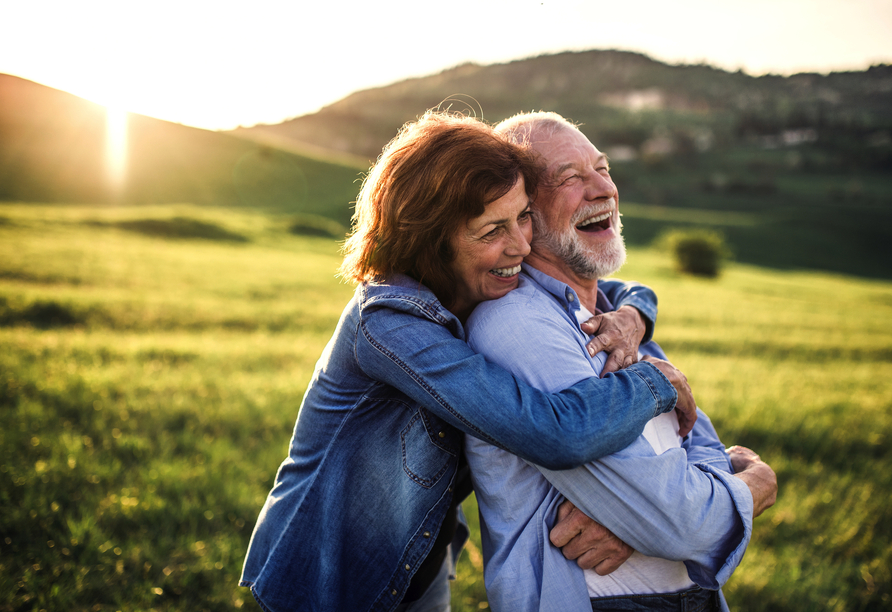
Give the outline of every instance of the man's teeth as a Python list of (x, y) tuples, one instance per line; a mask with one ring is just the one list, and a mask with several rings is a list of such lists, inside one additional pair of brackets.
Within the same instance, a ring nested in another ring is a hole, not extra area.
[(518, 265), (513, 267), (508, 268), (494, 269), (490, 271), (497, 276), (504, 277), (509, 277), (517, 274), (521, 271), (521, 267), (522, 266)]
[(600, 222), (611, 217), (614, 211), (609, 211), (600, 215), (589, 218), (585, 220), (581, 223), (576, 226), (580, 228), (596, 223)]

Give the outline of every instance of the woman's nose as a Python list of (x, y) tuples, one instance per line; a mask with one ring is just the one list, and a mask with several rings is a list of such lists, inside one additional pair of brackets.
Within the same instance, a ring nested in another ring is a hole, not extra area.
[(531, 251), (530, 245), (531, 231), (529, 223), (525, 228), (518, 224), (514, 226), (511, 235), (511, 239), (506, 249), (506, 254), (510, 256), (517, 256), (526, 257)]

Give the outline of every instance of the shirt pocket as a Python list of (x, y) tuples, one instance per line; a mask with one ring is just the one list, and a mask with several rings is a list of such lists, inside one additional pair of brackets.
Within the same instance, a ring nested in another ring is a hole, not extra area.
[(401, 446), (403, 469), (410, 478), (422, 487), (431, 488), (456, 464), (461, 448), (461, 437), (460, 432), (422, 408), (418, 408), (401, 432)]

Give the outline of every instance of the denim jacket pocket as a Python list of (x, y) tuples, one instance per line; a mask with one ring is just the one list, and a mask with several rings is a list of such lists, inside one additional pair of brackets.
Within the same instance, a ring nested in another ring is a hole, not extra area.
[(404, 472), (415, 482), (425, 488), (432, 488), (456, 461), (461, 450), (461, 434), (453, 427), (447, 424), (420, 406), (401, 432), (401, 448)]

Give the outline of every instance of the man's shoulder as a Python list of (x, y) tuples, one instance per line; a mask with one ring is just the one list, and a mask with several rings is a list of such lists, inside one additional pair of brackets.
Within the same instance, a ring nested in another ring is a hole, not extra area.
[(465, 325), (471, 347), (480, 352), (484, 351), (483, 347), (501, 343), (505, 336), (521, 334), (529, 338), (545, 337), (554, 331), (555, 327), (564, 325), (565, 316), (562, 312), (560, 304), (552, 296), (533, 280), (521, 273), (519, 287), (499, 299), (484, 302), (477, 306)]
[(469, 332), (476, 327), (487, 324), (495, 319), (532, 311), (549, 312), (556, 310), (558, 306), (550, 295), (539, 285), (528, 276), (521, 273), (518, 287), (501, 298), (480, 303), (475, 309), (469, 318), (467, 324)]

